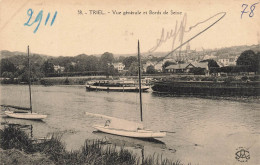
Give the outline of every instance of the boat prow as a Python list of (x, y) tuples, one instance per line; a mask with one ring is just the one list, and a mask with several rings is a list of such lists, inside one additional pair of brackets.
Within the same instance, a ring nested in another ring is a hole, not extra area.
[(41, 120), (46, 118), (48, 116), (46, 115), (36, 113), (26, 112), (10, 111), (5, 111), (5, 115), (7, 115), (9, 117), (21, 119), (36, 120)]
[(117, 129), (107, 126), (94, 125), (93, 128), (97, 129), (99, 131), (106, 133), (115, 135), (128, 137), (135, 138), (141, 138), (145, 139), (154, 138), (162, 138), (166, 136), (166, 132), (155, 132), (151, 130), (142, 129), (138, 129), (134, 131), (133, 130)]

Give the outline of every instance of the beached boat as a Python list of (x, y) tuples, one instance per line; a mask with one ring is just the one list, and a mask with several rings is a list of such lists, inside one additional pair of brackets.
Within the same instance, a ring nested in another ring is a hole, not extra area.
[(160, 131), (153, 131), (149, 129), (145, 129), (142, 123), (143, 122), (138, 122), (130, 121), (114, 117), (86, 112), (84, 113), (88, 116), (103, 118), (107, 120), (106, 121), (104, 125), (93, 125), (92, 127), (99, 131), (110, 134), (121, 136), (136, 138), (148, 139), (155, 138), (161, 138), (165, 136), (166, 136), (166, 132)]
[(111, 128), (97, 125), (96, 126), (92, 126), (96, 129), (102, 132), (107, 132), (105, 133), (113, 134), (121, 136), (129, 137), (140, 138), (160, 138), (165, 136), (165, 133), (163, 132), (155, 132), (151, 130), (139, 129), (138, 131), (138, 129), (134, 131), (128, 130), (120, 130), (115, 128)]
[[(92, 91), (109, 91), (126, 92), (137, 92), (139, 91), (139, 87), (134, 81), (116, 80), (102, 80), (98, 81), (90, 81), (86, 83), (86, 89)], [(145, 85), (141, 87), (141, 90), (144, 91), (148, 90), (150, 87)]]
[(38, 114), (38, 113), (18, 111), (5, 111), (5, 114), (10, 117), (15, 118), (22, 119), (35, 120), (39, 120), (43, 119), (47, 117), (47, 115)]
[(137, 123), (137, 122), (130, 121), (113, 117), (97, 114), (90, 113), (86, 112), (86, 115), (90, 116), (99, 117), (107, 119), (107, 120), (104, 126), (99, 125), (95, 125), (92, 127), (96, 129), (99, 131), (110, 134), (121, 136), (136, 138), (148, 139), (155, 138), (161, 138), (167, 135), (165, 131), (154, 131), (147, 129), (145, 129), (142, 123), (143, 122), (142, 107), (142, 87), (140, 79), (141, 80), (140, 58), (139, 41), (138, 42), (138, 54), (139, 68), (138, 72), (139, 76), (139, 85), (140, 105), (140, 113), (141, 121)]
[[(28, 61), (29, 77), (29, 87), (30, 103), (30, 107), (28, 112), (28, 108), (21, 108), (20, 106), (20, 109), (25, 109), (23, 110), (14, 110), (10, 111), (12, 110), (5, 111), (5, 115), (9, 116), (9, 117), (21, 119), (36, 120), (41, 120), (47, 117), (47, 115), (35, 113), (36, 112), (32, 112), (32, 108), (31, 91), (31, 79), (30, 66), (29, 49), (29, 45), (28, 48)], [(14, 108), (15, 108), (15, 106), (11, 107)]]

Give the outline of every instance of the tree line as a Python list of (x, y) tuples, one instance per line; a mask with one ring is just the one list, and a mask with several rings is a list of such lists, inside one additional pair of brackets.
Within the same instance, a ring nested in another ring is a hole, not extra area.
[[(136, 75), (138, 70), (137, 56), (130, 56), (126, 57), (122, 56), (115, 58), (113, 54), (108, 52), (105, 52), (99, 57), (91, 55), (81, 54), (74, 57), (56, 57), (48, 58), (33, 54), (30, 56), (31, 66), (31, 78), (33, 81), (43, 77), (55, 76), (71, 76), (94, 75), (98, 74), (101, 75), (115, 75), (119, 73), (115, 67), (114, 69), (113, 63), (122, 62), (125, 66), (124, 70), (126, 70), (125, 75)], [(237, 65), (224, 67), (219, 68), (215, 60), (208, 60), (209, 67), (211, 73), (222, 72), (252, 72), (259, 73), (260, 52), (255, 53), (255, 52), (251, 50), (243, 51), (237, 60)], [(23, 55), (18, 55), (10, 57), (1, 59), (0, 66), (0, 77), (7, 78), (12, 80), (16, 79), (22, 82), (28, 82), (28, 60), (27, 56)], [(150, 74), (157, 73), (153, 65), (147, 67), (147, 73)], [(164, 73), (166, 67), (177, 63), (166, 61), (162, 67)], [(159, 61), (163, 60), (163, 57), (153, 57), (152, 61)], [(142, 64), (146, 62), (149, 59), (142, 59)]]
[[(33, 54), (30, 56), (31, 78), (33, 81), (43, 77), (69, 76), (95, 75), (97, 74), (106, 75), (113, 75), (118, 74), (118, 70), (114, 67), (113, 63), (122, 62), (125, 66), (124, 70), (129, 70), (124, 74), (132, 75), (136, 73), (137, 69), (137, 57), (133, 56), (126, 57), (122, 56), (115, 58), (113, 54), (108, 52), (104, 52), (100, 57), (91, 55), (81, 54), (74, 57), (62, 57), (64, 56), (48, 58)], [(0, 66), (0, 76), (4, 78), (13, 79), (17, 79), (22, 82), (28, 82), (28, 60), (27, 56), (23, 55), (18, 55), (10, 57), (1, 59)]]

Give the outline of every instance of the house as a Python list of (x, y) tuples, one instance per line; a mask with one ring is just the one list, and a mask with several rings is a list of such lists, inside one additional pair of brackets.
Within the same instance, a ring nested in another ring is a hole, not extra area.
[(235, 56), (237, 57), (231, 57), (223, 58), (219, 58), (217, 62), (218, 62), (223, 66), (235, 66), (236, 64), (237, 58), (239, 57)]
[(118, 72), (120, 72), (124, 70), (125, 66), (123, 63), (119, 62), (120, 63), (115, 63), (111, 64), (115, 67), (114, 68), (118, 70)]
[(209, 55), (205, 55), (203, 58), (203, 60), (214, 59), (214, 61), (217, 57), (211, 54)]
[(193, 62), (189, 63), (186, 67), (187, 70), (185, 71), (190, 72), (195, 73), (193, 72), (194, 70), (194, 69), (198, 68), (202, 69), (202, 71), (206, 74), (204, 75), (209, 75), (209, 71), (208, 62)]
[(163, 62), (163, 61), (158, 62), (156, 61), (152, 62), (154, 61), (147, 61), (146, 64), (143, 65), (144, 71), (145, 73), (148, 66), (154, 66), (154, 69), (159, 72), (162, 72), (162, 67), (164, 63)]
[(154, 66), (156, 63), (157, 62), (147, 61), (146, 64), (143, 65), (144, 72), (146, 72), (147, 67), (150, 66)]
[(61, 73), (65, 71), (65, 67), (63, 67), (59, 65), (54, 65), (54, 71), (58, 73)]
[(188, 64), (186, 63), (182, 64), (177, 64), (168, 66), (164, 69), (168, 72), (175, 73), (186, 73), (186, 71), (187, 73), (186, 68)]
[(193, 73), (193, 71), (197, 68), (199, 68), (203, 70), (203, 71), (206, 75), (209, 74), (208, 62), (200, 62), (202, 63), (196, 62), (190, 62), (192, 63), (188, 63), (173, 65), (169, 65), (171, 66), (166, 67), (166, 71), (168, 72), (175, 73)]
[(162, 70), (163, 62), (161, 61), (159, 62), (157, 62), (154, 66), (155, 70), (159, 71), (157, 72), (162, 72)]

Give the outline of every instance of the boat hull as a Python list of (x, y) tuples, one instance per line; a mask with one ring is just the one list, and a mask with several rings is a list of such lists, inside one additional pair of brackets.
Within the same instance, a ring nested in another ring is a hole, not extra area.
[(9, 117), (20, 119), (36, 120), (41, 120), (46, 118), (47, 116), (48, 115), (44, 115), (36, 113), (32, 113), (28, 112), (18, 113), (11, 111), (5, 111), (5, 114)]
[(136, 138), (142, 138), (146, 139), (151, 138), (161, 138), (167, 135), (166, 134), (165, 132), (154, 132), (150, 130), (143, 130), (131, 131), (111, 128), (104, 126), (103, 126), (96, 125), (92, 127), (96, 129), (99, 131), (110, 134), (121, 136)]
[(238, 83), (234, 82), (227, 83), (223, 82), (201, 81), (200, 82), (196, 81), (177, 81), (179, 82), (171, 81), (166, 81), (162, 82), (157, 82), (152, 86), (152, 90), (155, 92), (160, 93), (167, 93), (177, 95), (191, 95), (212, 96), (259, 96), (260, 94), (260, 82), (242, 82)]
[[(86, 85), (86, 89), (90, 91), (109, 91), (124, 92), (139, 92), (139, 88), (137, 87), (114, 87), (98, 86), (90, 85)], [(143, 91), (147, 91), (149, 88), (149, 86), (144, 86), (140, 89)]]

